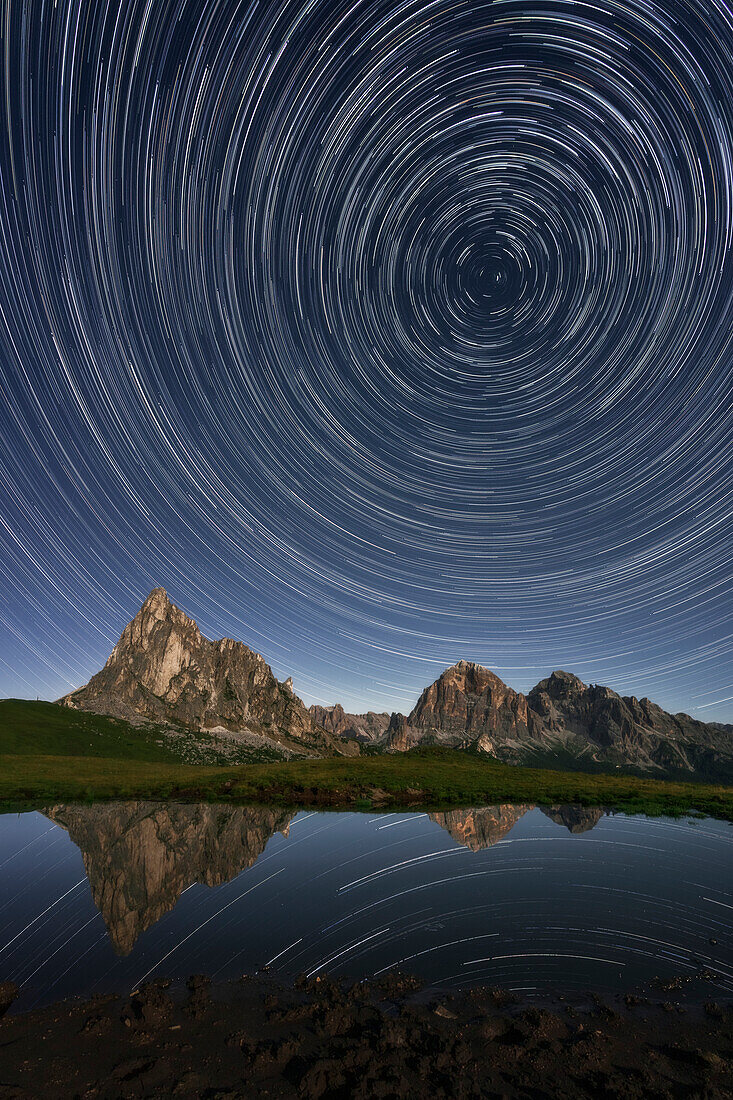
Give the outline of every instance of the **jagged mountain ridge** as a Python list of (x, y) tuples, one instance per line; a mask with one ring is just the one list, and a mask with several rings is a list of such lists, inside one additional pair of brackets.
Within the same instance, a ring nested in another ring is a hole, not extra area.
[(605, 686), (587, 685), (571, 673), (555, 671), (525, 695), (509, 687), (494, 672), (476, 663), (461, 661), (445, 670), (421, 695), (409, 715), (370, 712), (360, 715), (347, 713), (341, 705), (308, 707), (293, 693), (292, 680), (278, 681), (261, 655), (232, 638), (210, 641), (202, 636), (195, 622), (172, 604), (163, 588), (154, 589), (125, 629), (102, 670), (83, 687), (58, 700), (64, 705), (133, 721), (151, 721), (232, 738), (249, 738), (288, 754), (317, 756), (359, 753), (359, 742), (398, 753), (422, 744), (469, 748), (510, 763), (538, 762), (573, 767), (575, 762), (632, 767), (658, 773), (691, 774), (733, 782), (733, 726), (701, 722), (685, 714), (671, 715), (646, 698), (624, 697)]
[(62, 705), (134, 721), (142, 719), (160, 723), (170, 723), (194, 731), (215, 731), (261, 738), (263, 744), (280, 745), (300, 755), (324, 755), (359, 751), (356, 745), (331, 736), (317, 724), (301, 700), (292, 692), (292, 680), (278, 681), (262, 656), (241, 642), (225, 638), (213, 642), (203, 636), (194, 620), (173, 604), (162, 587), (152, 590), (135, 617), (128, 623), (102, 670), (93, 676), (87, 684), (59, 700)]
[(346, 712), (340, 704), (329, 706), (313, 705), (308, 709), (314, 721), (328, 732), (343, 738), (368, 743), (375, 743), (383, 738), (389, 726), (391, 715), (387, 712), (379, 712), (369, 711), (364, 714), (354, 714)]
[(584, 684), (577, 676), (559, 670), (537, 684), (526, 696), (508, 687), (493, 672), (477, 664), (462, 661), (448, 669), (422, 693), (410, 715), (393, 714), (385, 736), (387, 751), (403, 751), (419, 744), (438, 744), (475, 749), (511, 763), (521, 763), (534, 755), (554, 752), (603, 764), (630, 765), (646, 770), (733, 775), (733, 726), (703, 723), (685, 714), (671, 715), (647, 698), (623, 697), (608, 687)]

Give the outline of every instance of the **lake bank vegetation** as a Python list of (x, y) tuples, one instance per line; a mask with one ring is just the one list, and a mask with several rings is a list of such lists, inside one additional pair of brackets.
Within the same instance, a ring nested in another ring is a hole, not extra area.
[(677, 816), (694, 812), (733, 821), (733, 788), (706, 784), (648, 779), (625, 775), (575, 773), (514, 766), (451, 749), (432, 748), (400, 754), (355, 758), (330, 758), (225, 767), (204, 767), (146, 760), (42, 754), (0, 754), (0, 804), (5, 810), (45, 805), (56, 802), (137, 799), (214, 802), (343, 809), (432, 809), (513, 803), (597, 805), (629, 813)]

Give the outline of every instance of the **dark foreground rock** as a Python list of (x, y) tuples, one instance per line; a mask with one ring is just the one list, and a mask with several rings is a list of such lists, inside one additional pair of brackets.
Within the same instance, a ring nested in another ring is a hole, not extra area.
[(686, 1005), (631, 996), (602, 1002), (599, 998), (557, 998), (535, 1005), (499, 990), (478, 989), (437, 997), (420, 991), (417, 980), (396, 975), (346, 988), (325, 978), (300, 981), (283, 988), (264, 976), (215, 987), (206, 977), (194, 976), (181, 989), (164, 982), (149, 984), (125, 999), (113, 996), (64, 1003), (23, 1015), (7, 1016), (0, 1022), (0, 1097), (21, 1100), (39, 1097), (291, 1097), (369, 1100), (374, 1097), (489, 1098), (660, 1098), (693, 1097), (705, 1100), (733, 1097), (733, 1004)]
[(19, 988), (15, 982), (4, 981), (6, 982), (0, 982), (0, 1017), (4, 1015), (16, 999), (19, 993)]

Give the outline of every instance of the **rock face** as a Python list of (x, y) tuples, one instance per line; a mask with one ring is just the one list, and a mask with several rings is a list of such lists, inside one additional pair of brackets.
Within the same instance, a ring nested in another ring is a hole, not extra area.
[(370, 711), (365, 714), (353, 714), (345, 712), (340, 703), (329, 707), (312, 705), (309, 710), (314, 722), (335, 736), (368, 743), (380, 740), (385, 734), (390, 722), (390, 714)]
[(122, 956), (130, 952), (139, 936), (173, 908), (182, 892), (194, 882), (213, 887), (231, 880), (244, 869), (253, 865), (276, 830), (286, 835), (294, 814), (276, 810), (139, 802), (83, 806), (56, 806), (45, 811), (46, 816), (64, 828), (81, 851), (93, 898), (106, 924), (115, 951)]
[(496, 755), (506, 743), (521, 743), (533, 737), (533, 717), (529, 712), (526, 697), (508, 687), (491, 671), (477, 664), (462, 661), (443, 672), (437, 681), (424, 690), (412, 712), (408, 716), (392, 715), (386, 737), (387, 747), (393, 751), (402, 751), (419, 743), (442, 744), (465, 747), (473, 744), (481, 751)]
[(555, 755), (561, 768), (571, 758), (593, 763), (624, 765), (661, 772), (692, 772), (725, 781), (733, 778), (733, 726), (702, 723), (684, 714), (671, 715), (649, 700), (624, 697), (604, 686), (587, 686), (576, 676), (559, 670), (540, 682), (527, 696), (512, 690), (487, 668), (463, 661), (446, 670), (423, 694), (409, 716), (393, 713), (383, 743), (388, 752), (405, 751), (419, 744), (438, 744), (475, 749), (510, 763), (523, 763), (539, 756), (548, 764)]
[(131, 720), (145, 719), (154, 722), (175, 724), (196, 731), (215, 730), (244, 731), (263, 735), (290, 748), (313, 756), (358, 749), (330, 736), (320, 728), (292, 688), (292, 681), (279, 682), (262, 657), (241, 642), (225, 638), (214, 642), (203, 637), (196, 623), (170, 601), (164, 589), (154, 588), (133, 620), (126, 627), (102, 670), (85, 685), (58, 701), (63, 705)]
[(607, 687), (585, 684), (574, 675), (558, 671), (536, 685), (527, 697), (529, 706), (537, 717), (538, 725), (549, 739), (558, 736), (579, 751), (588, 747), (594, 760), (668, 771), (693, 771), (712, 776), (733, 778), (733, 726), (703, 723), (685, 714), (671, 715), (646, 698), (623, 697)]

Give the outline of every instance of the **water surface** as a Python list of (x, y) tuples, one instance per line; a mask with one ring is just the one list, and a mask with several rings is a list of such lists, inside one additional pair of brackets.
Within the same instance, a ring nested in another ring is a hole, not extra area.
[(228, 979), (267, 965), (286, 980), (302, 973), (368, 978), (398, 965), (443, 988), (491, 983), (537, 995), (550, 990), (611, 992), (635, 988), (658, 979), (683, 979), (682, 992), (700, 985), (706, 997), (733, 992), (733, 828), (711, 820), (645, 819), (574, 807), (493, 806), (435, 814), (287, 813), (279, 810), (137, 802), (49, 808), (45, 813), (0, 816), (0, 977), (22, 984), (21, 1009), (73, 994), (131, 990), (153, 976), (185, 977), (197, 971)]

